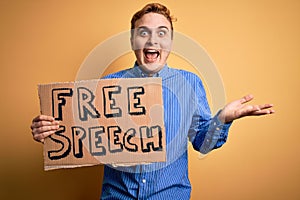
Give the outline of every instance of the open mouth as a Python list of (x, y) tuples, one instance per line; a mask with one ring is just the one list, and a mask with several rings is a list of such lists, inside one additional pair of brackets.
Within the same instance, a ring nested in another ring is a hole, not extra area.
[(161, 53), (157, 50), (153, 49), (144, 49), (144, 55), (146, 59), (148, 62), (152, 62), (156, 61), (160, 54)]

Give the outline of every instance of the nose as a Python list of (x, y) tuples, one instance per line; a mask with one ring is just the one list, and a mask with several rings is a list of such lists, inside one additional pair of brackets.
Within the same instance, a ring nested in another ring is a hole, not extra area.
[(155, 34), (151, 34), (149, 37), (148, 42), (147, 40), (148, 45), (157, 45), (158, 43), (158, 39), (156, 35)]

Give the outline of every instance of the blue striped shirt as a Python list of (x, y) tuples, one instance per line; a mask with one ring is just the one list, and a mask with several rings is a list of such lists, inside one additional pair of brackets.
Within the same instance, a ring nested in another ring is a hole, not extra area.
[[(106, 165), (104, 169), (104, 176), (101, 199), (104, 200), (122, 199), (127, 200), (131, 199), (150, 200), (167, 199), (186, 200), (190, 199), (191, 187), (188, 176), (188, 155), (187, 153), (188, 141), (192, 143), (194, 149), (204, 154), (222, 146), (226, 141), (230, 124), (223, 124), (219, 121), (218, 116), (212, 117), (209, 106), (207, 102), (206, 95), (203, 85), (199, 77), (192, 73), (187, 71), (170, 68), (166, 65), (155, 76), (162, 78), (163, 99), (164, 111), (164, 121), (166, 133), (166, 162), (143, 164), (132, 166), (114, 166)], [(104, 78), (132, 78), (147, 77), (136, 64), (133, 68), (125, 70), (107, 76)]]

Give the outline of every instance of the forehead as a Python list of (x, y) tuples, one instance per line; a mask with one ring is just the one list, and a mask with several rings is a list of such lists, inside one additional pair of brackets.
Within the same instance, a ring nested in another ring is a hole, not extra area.
[(137, 28), (143, 26), (150, 28), (157, 28), (163, 26), (167, 27), (170, 31), (171, 29), (171, 25), (167, 18), (164, 16), (160, 14), (156, 13), (148, 13), (144, 15), (139, 19), (135, 22), (135, 28)]

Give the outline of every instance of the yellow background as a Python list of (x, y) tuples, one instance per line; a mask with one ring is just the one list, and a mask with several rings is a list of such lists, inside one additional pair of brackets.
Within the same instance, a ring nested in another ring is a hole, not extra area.
[[(235, 200), (244, 199), (300, 199), (300, 186), (299, 116), (300, 32), (300, 0), (248, 0), (242, 1), (166, 0), (160, 2), (166, 4), (178, 20), (174, 25), (176, 30), (191, 37), (205, 48), (216, 64), (223, 80), (228, 102), (249, 93), (256, 95), (255, 103), (271, 102), (275, 104), (276, 114), (266, 117), (240, 119), (233, 124), (228, 141), (222, 148), (213, 152), (203, 159), (199, 159), (197, 154), (190, 148), (190, 177), (193, 188), (192, 200), (205, 199), (211, 200), (226, 199)], [(132, 14), (148, 2), (141, 0), (79, 1), (39, 0), (0, 0), (0, 35), (1, 125), (0, 156), (1, 160), (0, 171), (0, 199), (38, 199), (75, 200), (98, 199), (101, 187), (102, 166), (44, 172), (43, 168), (42, 145), (33, 141), (29, 127), (33, 117), (39, 113), (39, 103), (37, 93), (37, 83), (71, 81), (75, 79), (77, 71), (84, 59), (95, 46), (113, 35), (129, 29)], [(115, 61), (129, 68), (134, 60), (126, 61)]]

